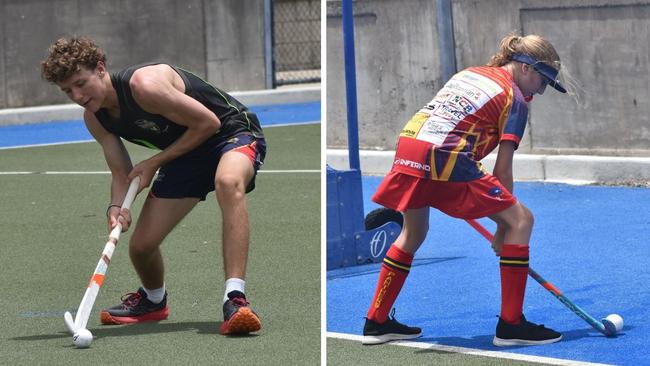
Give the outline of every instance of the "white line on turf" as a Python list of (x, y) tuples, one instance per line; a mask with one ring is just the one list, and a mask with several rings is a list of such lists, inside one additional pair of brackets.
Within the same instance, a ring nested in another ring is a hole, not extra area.
[[(0, 175), (93, 175), (110, 174), (110, 171), (8, 171), (4, 172), (0, 171)], [(257, 173), (278, 174), (288, 174), (311, 173), (319, 173), (322, 171), (316, 169), (312, 170), (304, 169), (298, 169), (294, 170), (261, 170)]]
[(302, 122), (280, 123), (268, 125), (262, 125), (263, 129), (266, 129), (274, 127), (284, 127), (291, 126), (304, 125), (319, 124), (322, 122), (318, 121), (305, 121), (307, 122)]
[(286, 173), (321, 173), (321, 170), (315, 169), (317, 170), (259, 170), (258, 173), (269, 173), (274, 174), (281, 173), (279, 174)]
[[(599, 363), (593, 363), (571, 360), (511, 353), (498, 351), (487, 351), (478, 349), (474, 349), (462, 347), (450, 346), (421, 342), (405, 341), (392, 341), (389, 345), (394, 345), (415, 348), (455, 353), (496, 358), (533, 362), (544, 363), (552, 365), (569, 366), (611, 366), (611, 365)], [(327, 337), (361, 342), (364, 336), (333, 332), (327, 332)]]
[(0, 175), (88, 175), (107, 174), (111, 173), (108, 171), (8, 171), (6, 172), (0, 172)]
[(35, 144), (20, 145), (12, 146), (0, 147), (0, 150), (5, 150), (18, 149), (25, 148), (38, 147), (42, 147), (60, 145), (62, 145), (84, 143), (94, 142), (94, 140), (80, 140), (76, 141), (56, 142), (47, 143)]

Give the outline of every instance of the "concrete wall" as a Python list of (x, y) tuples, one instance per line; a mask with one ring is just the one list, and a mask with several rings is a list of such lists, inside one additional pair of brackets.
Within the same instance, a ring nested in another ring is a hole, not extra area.
[(218, 85), (229, 85), (221, 89), (232, 90), (244, 90), (265, 89), (264, 20), (264, 2), (260, 0), (222, 0), (216, 1), (204, 0), (205, 8), (206, 43), (208, 80), (213, 81)]
[[(436, 24), (436, 1), (426, 0), (385, 0), (381, 1), (359, 0), (353, 3), (354, 9), (357, 83), (360, 141), (363, 147), (383, 149), (393, 147), (398, 131), (413, 112), (416, 105), (422, 105), (431, 99), (434, 91), (442, 87), (443, 82), (439, 76), (438, 47)], [(345, 89), (340, 1), (327, 1), (327, 143), (329, 147), (338, 147), (347, 145)]]
[(0, 0), (0, 20), (2, 30), (0, 46), (0, 108), (29, 106), (69, 102), (58, 89), (40, 78), (40, 61), (46, 56), (48, 46), (60, 36), (83, 35), (94, 38), (107, 53), (109, 70), (118, 70), (131, 64), (150, 61), (164, 61), (190, 69), (221, 88), (228, 90), (261, 89), (265, 88), (263, 33), (263, 2), (258, 0), (187, 0), (183, 1), (169, 0)]
[[(579, 101), (548, 88), (543, 96), (537, 96), (532, 104), (527, 135), (519, 151), (533, 153), (650, 156), (650, 42), (650, 1), (558, 0), (537, 1), (529, 0), (452, 0), (455, 43), (455, 55), (459, 70), (472, 65), (485, 64), (496, 50), (500, 39), (510, 31), (541, 34), (554, 44), (565, 67), (580, 84)], [(393, 149), (398, 132), (413, 113), (433, 97), (442, 84), (438, 57), (435, 1), (357, 0), (354, 4), (359, 119), (361, 147), (367, 149)], [(340, 13), (340, 1), (329, 0), (327, 4), (328, 68), (327, 143), (329, 148), (344, 148), (347, 144)]]

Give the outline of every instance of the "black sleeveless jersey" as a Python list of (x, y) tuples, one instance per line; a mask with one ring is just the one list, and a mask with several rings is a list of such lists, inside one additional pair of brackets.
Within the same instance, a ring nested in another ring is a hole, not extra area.
[[(154, 149), (165, 149), (181, 136), (188, 129), (160, 115), (146, 112), (138, 105), (133, 97), (130, 87), (129, 82), (133, 74), (137, 69), (156, 64), (150, 63), (132, 66), (117, 73), (111, 74), (111, 82), (117, 93), (121, 116), (117, 119), (110, 116), (107, 110), (103, 108), (96, 112), (95, 116), (106, 130), (130, 142)], [(225, 92), (212, 86), (202, 79), (190, 72), (174, 66), (169, 65), (180, 75), (185, 85), (185, 94), (200, 102), (217, 116), (221, 122), (221, 128), (203, 144), (209, 144), (215, 141), (229, 138), (244, 133), (250, 134), (258, 138), (263, 138), (263, 133), (257, 116), (251, 112), (241, 103)]]

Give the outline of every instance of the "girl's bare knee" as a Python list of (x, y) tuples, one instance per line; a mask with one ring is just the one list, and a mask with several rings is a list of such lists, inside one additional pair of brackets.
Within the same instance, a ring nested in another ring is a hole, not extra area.
[(521, 212), (518, 218), (519, 225), (521, 229), (528, 230), (532, 230), (532, 228), (534, 224), (534, 216), (530, 210), (526, 207), (522, 205), (521, 206)]

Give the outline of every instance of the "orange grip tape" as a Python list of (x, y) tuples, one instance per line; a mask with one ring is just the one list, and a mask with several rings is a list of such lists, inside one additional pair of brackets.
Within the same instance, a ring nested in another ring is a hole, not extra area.
[(103, 284), (104, 279), (105, 275), (101, 274), (94, 274), (91, 279), (90, 284), (89, 282), (88, 287), (91, 287), (93, 282), (98, 284), (98, 285), (100, 288)]
[(557, 295), (562, 295), (562, 292), (556, 287), (552, 284), (548, 282), (543, 283), (543, 287)]

